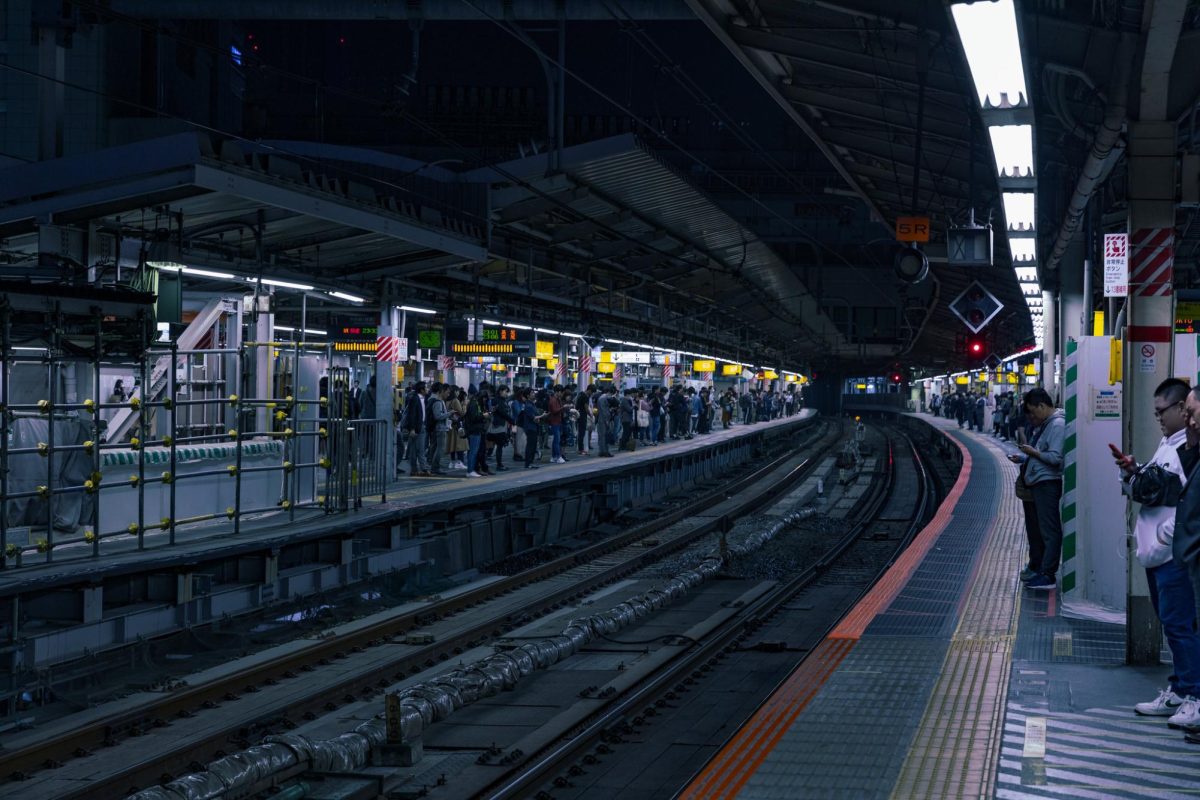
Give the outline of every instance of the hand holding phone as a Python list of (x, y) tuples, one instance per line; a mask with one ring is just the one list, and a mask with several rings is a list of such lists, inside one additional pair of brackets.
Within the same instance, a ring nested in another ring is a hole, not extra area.
[(1115, 444), (1109, 443), (1110, 451), (1120, 468), (1126, 470), (1133, 470), (1135, 467), (1135, 460), (1131, 455), (1123, 453)]

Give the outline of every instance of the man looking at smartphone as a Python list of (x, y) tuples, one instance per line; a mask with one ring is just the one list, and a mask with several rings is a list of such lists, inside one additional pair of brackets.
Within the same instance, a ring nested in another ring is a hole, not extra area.
[(1057, 571), (1060, 565), (1062, 544), (1062, 525), (1059, 504), (1062, 495), (1063, 447), (1065, 436), (1065, 415), (1056, 408), (1050, 395), (1043, 388), (1034, 388), (1025, 394), (1023, 404), (1027, 414), (1036, 427), (1029, 442), (1020, 444), (1019, 449), (1027, 458), (1024, 481), (1031, 491), (1042, 541), (1042, 558), (1038, 574), (1025, 582), (1027, 588), (1039, 590), (1055, 589)]
[[(1168, 678), (1168, 685), (1154, 700), (1137, 704), (1134, 711), (1139, 715), (1169, 717), (1168, 724), (1173, 727), (1200, 725), (1200, 635), (1196, 628), (1196, 606), (1190, 581), (1183, 562), (1172, 557), (1172, 546), (1176, 525), (1176, 506), (1142, 504), (1135, 523), (1136, 556), (1146, 573), (1152, 605), (1162, 624), (1172, 655), (1174, 673)], [(1179, 477), (1186, 487), (1186, 479), (1178, 450), (1187, 440), (1187, 420), (1185, 409), (1190, 389), (1183, 381), (1173, 378), (1160, 383), (1154, 394), (1154, 414), (1163, 435), (1150, 462)], [(1110, 444), (1117, 466), (1128, 481), (1142, 468), (1132, 457)]]

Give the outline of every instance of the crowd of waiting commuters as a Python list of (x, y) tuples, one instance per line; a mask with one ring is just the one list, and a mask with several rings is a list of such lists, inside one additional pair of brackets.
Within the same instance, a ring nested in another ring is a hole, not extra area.
[[(1172, 377), (1156, 387), (1151, 410), (1162, 434), (1153, 457), (1143, 465), (1111, 444), (1118, 472), (1114, 479), (1138, 507), (1134, 531), (1137, 561), (1145, 572), (1152, 607), (1158, 617), (1172, 656), (1172, 674), (1157, 697), (1133, 706), (1138, 715), (1165, 718), (1169, 726), (1183, 731), (1186, 741), (1200, 745), (1200, 487), (1196, 470), (1200, 465), (1200, 389)], [(1019, 578), (1031, 589), (1054, 589), (1061, 558), (1062, 528), (1060, 505), (1064, 456), (1065, 418), (1045, 389), (1034, 388), (1019, 399), (1013, 394), (1003, 394), (992, 400), (981, 394), (962, 392), (931, 398), (930, 411), (981, 432), (990, 411), (994, 436), (1015, 441), (1020, 452), (1008, 455), (1020, 467), (1014, 490), (1023, 505), (1030, 558)]]
[(552, 464), (567, 464), (567, 455), (613, 457), (613, 450), (629, 450), (709, 433), (719, 424), (722, 428), (795, 414), (800, 408), (799, 393), (752, 389), (739, 394), (731, 388), (719, 393), (707, 387), (666, 386), (618, 390), (614, 385), (579, 387), (573, 384), (539, 388), (519, 386), (513, 391), (508, 386), (484, 382), (464, 388), (448, 384), (419, 382), (407, 386), (396, 418), (398, 468), (405, 460), (413, 477), (439, 476), (458, 471), (473, 479), (509, 469), (504, 462), (535, 470), (547, 455)]

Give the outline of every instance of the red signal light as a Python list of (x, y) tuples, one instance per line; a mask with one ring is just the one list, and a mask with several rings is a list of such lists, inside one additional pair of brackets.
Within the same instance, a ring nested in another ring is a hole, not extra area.
[(973, 342), (970, 347), (972, 354), (980, 354), (983, 348), (981, 342)]

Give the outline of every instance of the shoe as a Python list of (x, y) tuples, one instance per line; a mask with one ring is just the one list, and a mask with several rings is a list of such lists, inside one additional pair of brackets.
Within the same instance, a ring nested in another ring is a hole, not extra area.
[(1038, 590), (1051, 590), (1056, 588), (1056, 577), (1040, 574), (1025, 583), (1026, 588)]
[(528, 470), (531, 469), (539, 469), (538, 465), (532, 464), (525, 466), (524, 468)]
[(1027, 582), (1032, 580), (1040, 574), (1037, 571), (1027, 567), (1020, 572), (1019, 577), (1022, 582)]
[(466, 473), (466, 477), (471, 478), (479, 478), (483, 477), (481, 474), (474, 471), (469, 471)]
[(613, 454), (609, 452), (602, 452), (597, 455), (600, 457), (613, 457)]
[(504, 466), (498, 466), (495, 471), (508, 471), (509, 468)]
[(1178, 712), (1185, 702), (1185, 698), (1178, 695), (1169, 687), (1161, 691), (1153, 701), (1139, 703), (1134, 706), (1135, 713), (1144, 716), (1161, 716), (1172, 717)]
[(1186, 728), (1194, 728), (1200, 725), (1200, 699), (1193, 696), (1187, 696), (1177, 712), (1168, 719), (1168, 726), (1175, 729)]

